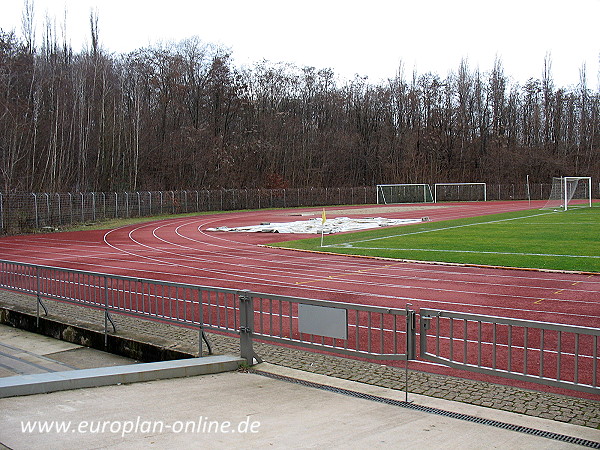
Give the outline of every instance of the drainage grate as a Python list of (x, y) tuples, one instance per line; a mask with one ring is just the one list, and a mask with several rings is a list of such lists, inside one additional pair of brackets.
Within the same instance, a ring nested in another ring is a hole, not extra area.
[(473, 416), (465, 414), (457, 413), (411, 403), (363, 393), (298, 379), (257, 370), (250, 369), (249, 372), (270, 378), (289, 382), (353, 397), (401, 407), (475, 423), (487, 425), (494, 427), (527, 434), (537, 436), (586, 447), (600, 449), (600, 442), (594, 441), (531, 428)]

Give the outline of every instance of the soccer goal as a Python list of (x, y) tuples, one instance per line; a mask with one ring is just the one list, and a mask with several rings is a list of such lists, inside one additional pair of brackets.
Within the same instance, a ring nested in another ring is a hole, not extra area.
[(592, 207), (592, 182), (591, 177), (554, 177), (550, 196), (547, 202), (541, 209), (567, 210), (576, 207)]
[(486, 183), (477, 182), (479, 183), (436, 183), (434, 186), (434, 202), (447, 201), (487, 201), (487, 194)]
[(427, 184), (388, 184), (384, 185), (377, 185), (377, 204), (388, 204), (411, 203), (424, 203), (433, 202), (433, 198), (430, 186)]

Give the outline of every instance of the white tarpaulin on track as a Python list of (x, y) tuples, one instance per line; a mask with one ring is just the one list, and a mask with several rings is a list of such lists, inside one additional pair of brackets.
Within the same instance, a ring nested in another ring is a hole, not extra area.
[(377, 217), (375, 218), (359, 218), (337, 217), (336, 218), (326, 219), (324, 225), (321, 218), (313, 218), (308, 220), (300, 221), (277, 223), (265, 223), (258, 225), (235, 227), (230, 228), (225, 226), (214, 228), (209, 228), (205, 231), (242, 232), (286, 233), (320, 234), (323, 230), (323, 234), (331, 234), (350, 231), (355, 231), (383, 227), (395, 226), (418, 223), (428, 220), (427, 218), (411, 219), (394, 219)]

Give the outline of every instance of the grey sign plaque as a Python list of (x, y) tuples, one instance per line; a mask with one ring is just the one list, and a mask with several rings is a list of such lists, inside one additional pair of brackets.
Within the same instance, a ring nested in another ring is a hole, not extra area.
[(299, 331), (303, 333), (316, 335), (340, 339), (347, 339), (347, 310), (342, 308), (336, 308), (302, 304), (298, 304), (298, 321)]

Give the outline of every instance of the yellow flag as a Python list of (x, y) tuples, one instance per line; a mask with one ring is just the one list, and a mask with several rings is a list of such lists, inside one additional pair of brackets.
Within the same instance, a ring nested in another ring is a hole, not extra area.
[(322, 218), (322, 224), (325, 224), (326, 220), (326, 213), (324, 208), (323, 207)]

